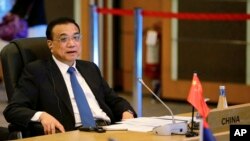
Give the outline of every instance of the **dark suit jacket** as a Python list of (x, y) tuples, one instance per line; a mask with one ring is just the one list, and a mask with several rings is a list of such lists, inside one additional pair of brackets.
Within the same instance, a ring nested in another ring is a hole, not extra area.
[[(52, 115), (62, 123), (66, 131), (73, 130), (75, 127), (75, 121), (72, 107), (71, 103), (64, 79), (58, 67), (55, 63), (51, 57), (49, 61), (43, 61), (41, 60), (33, 62), (29, 64), (24, 68), (23, 72), (11, 101), (4, 111), (4, 116), (8, 122), (27, 127), (30, 121), (30, 120), (37, 111), (45, 111)], [(85, 79), (96, 98), (97, 102), (99, 103), (100, 107), (110, 118), (112, 123), (121, 120), (123, 111), (130, 110), (135, 112), (128, 102), (122, 98), (117, 96), (102, 77), (100, 72), (97, 66), (92, 62), (76, 60), (76, 67), (81, 74)]]

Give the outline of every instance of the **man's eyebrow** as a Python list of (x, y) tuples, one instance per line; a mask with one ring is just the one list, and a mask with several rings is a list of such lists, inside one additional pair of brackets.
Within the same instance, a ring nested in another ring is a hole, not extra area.
[(76, 32), (76, 33), (73, 34), (76, 35), (80, 34), (80, 32)]
[(62, 33), (57, 36), (59, 37), (64, 36), (68, 36), (67, 35), (66, 33)]
[[(61, 33), (60, 35), (59, 33), (59, 37), (64, 36), (70, 36), (65, 33)], [(79, 32), (77, 32), (72, 35), (77, 35), (81, 33)]]

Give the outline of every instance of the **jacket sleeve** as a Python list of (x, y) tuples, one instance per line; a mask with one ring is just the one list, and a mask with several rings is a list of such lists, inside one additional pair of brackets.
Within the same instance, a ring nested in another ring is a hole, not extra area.
[(8, 122), (16, 124), (22, 126), (27, 127), (30, 121), (30, 120), (35, 113), (36, 112), (35, 107), (36, 107), (36, 103), (38, 96), (38, 90), (37, 86), (35, 82), (35, 78), (33, 74), (27, 69), (28, 68), (24, 69), (22, 76), (19, 80), (19, 81), (15, 89), (15, 91), (12, 98), (10, 102), (6, 108), (3, 113), (5, 117), (5, 118)]

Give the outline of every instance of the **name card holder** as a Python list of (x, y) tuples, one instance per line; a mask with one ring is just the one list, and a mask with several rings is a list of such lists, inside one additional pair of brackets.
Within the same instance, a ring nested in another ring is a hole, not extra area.
[(246, 103), (248, 104), (242, 104), (231, 106), (227, 107), (229, 108), (221, 109), (212, 109), (209, 114), (208, 117), (208, 123), (210, 127), (210, 128), (213, 132), (214, 133), (226, 131), (229, 131), (230, 127), (230, 125), (235, 124), (241, 124), (250, 125), (250, 103)]

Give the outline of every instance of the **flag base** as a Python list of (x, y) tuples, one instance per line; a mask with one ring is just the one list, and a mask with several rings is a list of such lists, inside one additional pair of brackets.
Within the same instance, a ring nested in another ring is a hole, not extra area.
[(191, 130), (199, 130), (199, 125), (200, 127), (199, 122), (196, 122), (194, 121), (190, 123), (191, 125), (190, 124)]
[(192, 131), (188, 131), (185, 135), (187, 136), (185, 137), (194, 137), (200, 135), (196, 132)]

